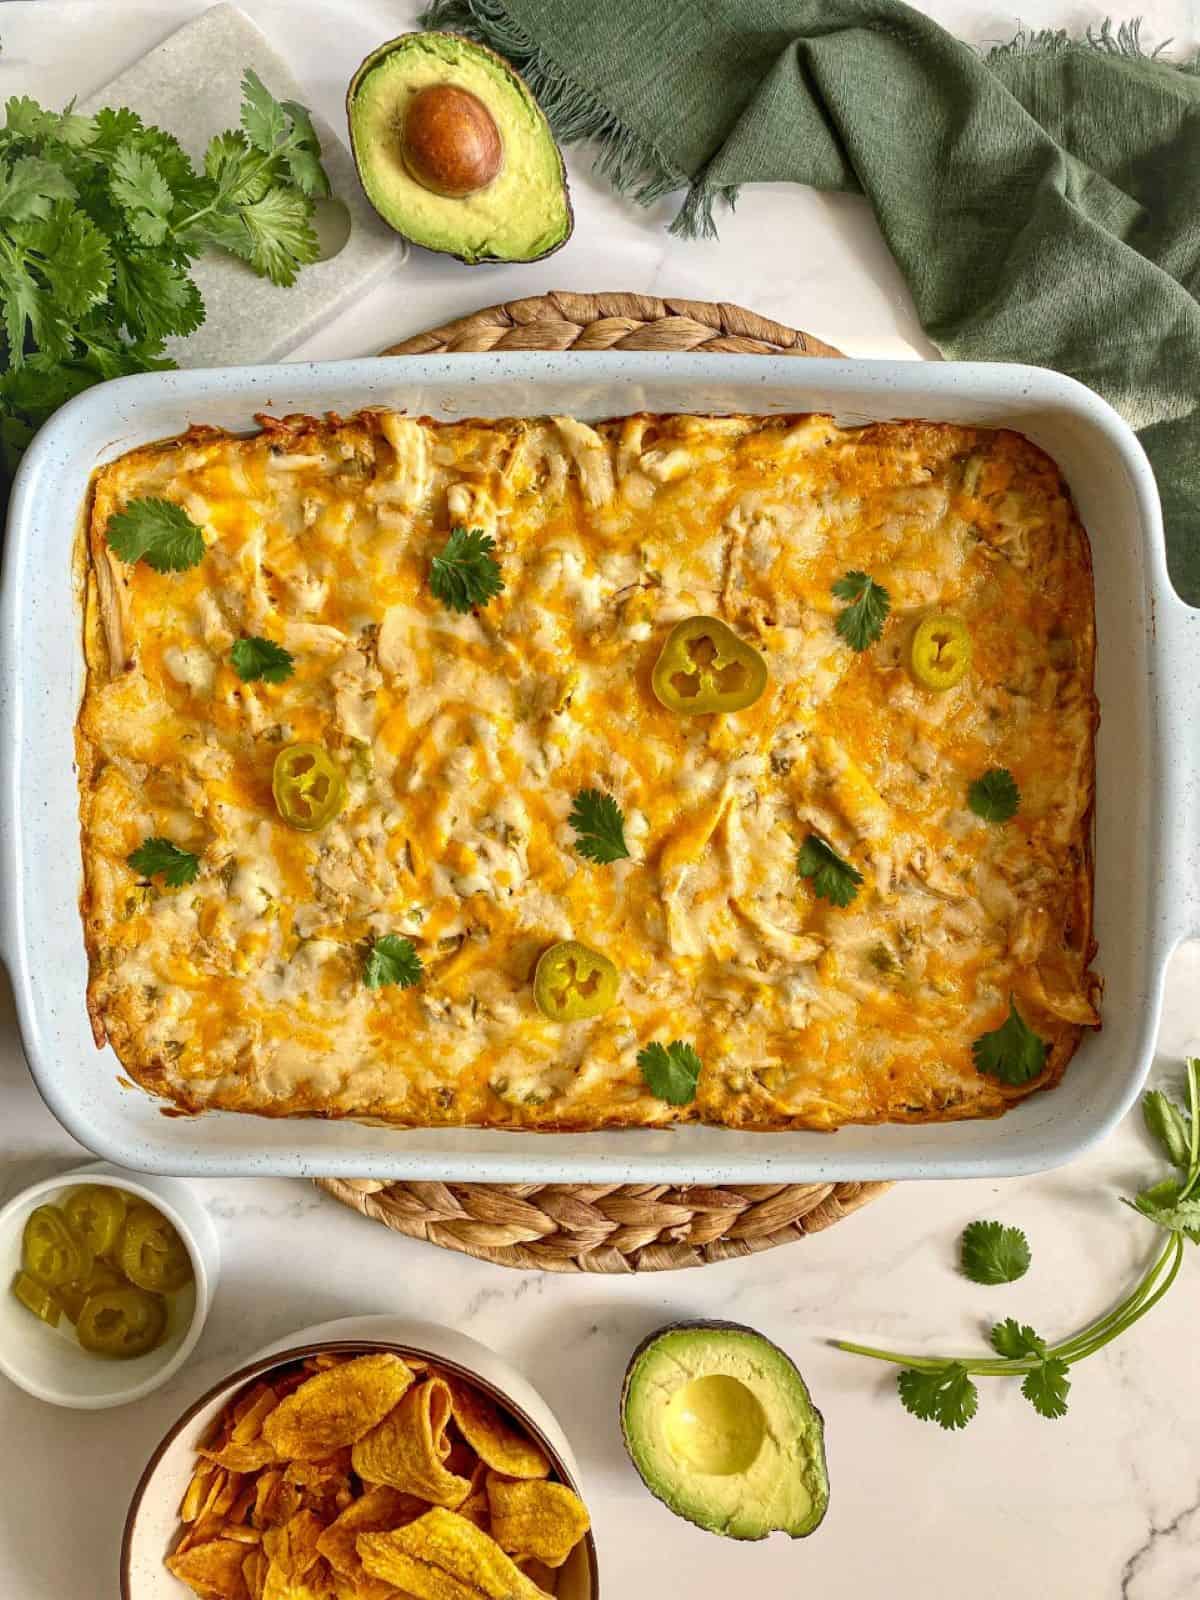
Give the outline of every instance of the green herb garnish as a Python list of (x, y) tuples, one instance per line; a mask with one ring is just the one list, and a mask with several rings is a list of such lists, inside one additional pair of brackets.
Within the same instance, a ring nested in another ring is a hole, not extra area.
[(928, 1369), (909, 1368), (901, 1372), (898, 1378), (899, 1391), (906, 1410), (925, 1420), (935, 1420), (945, 1429), (961, 1429), (977, 1414), (978, 1392), (963, 1363), (948, 1362)]
[(796, 868), (799, 875), (809, 880), (816, 895), (839, 907), (846, 907), (853, 901), (863, 880), (860, 872), (842, 858), (823, 840), (817, 834), (809, 834), (797, 854)]
[(0, 135), (0, 303), (3, 307), (3, 358), (0, 362), (0, 459), (7, 479), (35, 430), (70, 397), (104, 379), (176, 365), (165, 353), (165, 340), (193, 332), (205, 319), (204, 303), (188, 268), (209, 249), (225, 249), (277, 284), (290, 284), (303, 264), (317, 260), (320, 246), (311, 224), (314, 199), (329, 192), (317, 137), (302, 105), (276, 102), (253, 72), (245, 72), (241, 129), (218, 134), (210, 143), (199, 171), (176, 139), (124, 108), (105, 108), (86, 118), (73, 110), (48, 111), (27, 97), (8, 99)]
[(1041, 1416), (1053, 1419), (1066, 1414), (1072, 1367), (1103, 1349), (1148, 1313), (1170, 1288), (1182, 1266), (1187, 1241), (1200, 1244), (1200, 1058), (1187, 1061), (1187, 1110), (1155, 1091), (1143, 1101), (1147, 1125), (1182, 1176), (1159, 1181), (1126, 1202), (1168, 1234), (1167, 1240), (1133, 1290), (1113, 1309), (1089, 1323), (1080, 1333), (1052, 1345), (1028, 1325), (1009, 1318), (991, 1328), (990, 1342), (995, 1356), (937, 1358), (903, 1354), (840, 1340), (834, 1342), (837, 1349), (901, 1367), (896, 1384), (903, 1404), (912, 1414), (950, 1429), (962, 1428), (976, 1413), (978, 1394), (973, 1378), (1022, 1377), (1021, 1392)]
[(294, 674), (294, 659), (290, 652), (273, 641), (260, 636), (250, 636), (237, 639), (231, 649), (231, 663), (243, 681), (261, 680), (271, 684), (281, 684)]
[(978, 1284), (995, 1285), (1016, 1281), (1027, 1272), (1030, 1262), (1030, 1252), (1027, 1238), (1021, 1230), (993, 1221), (977, 1221), (968, 1225), (962, 1236), (960, 1250), (961, 1270), (967, 1278)]
[(1020, 792), (1011, 772), (1002, 768), (992, 768), (970, 783), (968, 790), (968, 804), (972, 812), (984, 820), (999, 824), (1007, 822), (1016, 815), (1020, 805)]
[(366, 958), (363, 974), (363, 982), (370, 990), (393, 985), (405, 988), (415, 985), (423, 975), (423, 966), (414, 946), (409, 940), (389, 933), (373, 941)]
[(143, 844), (127, 856), (127, 864), (146, 879), (161, 875), (168, 887), (176, 888), (191, 884), (197, 878), (200, 863), (198, 855), (184, 850), (165, 837), (153, 836), (144, 840)]
[(658, 1042), (652, 1042), (638, 1052), (637, 1063), (646, 1085), (655, 1096), (677, 1106), (688, 1104), (694, 1100), (702, 1064), (699, 1056), (690, 1044), (677, 1040), (665, 1046)]
[(1010, 1007), (1008, 1017), (999, 1027), (983, 1034), (972, 1043), (972, 1056), (977, 1070), (1010, 1085), (1021, 1085), (1035, 1077), (1043, 1070), (1048, 1047), (1028, 1026), (1017, 1011), (1014, 998), (1010, 994)]
[(836, 619), (835, 628), (840, 637), (856, 652), (862, 652), (881, 637), (883, 624), (890, 610), (890, 597), (887, 590), (863, 571), (850, 571), (832, 584), (832, 594), (849, 603)]
[(613, 796), (596, 789), (587, 789), (577, 792), (568, 821), (577, 834), (576, 849), (585, 859), (603, 865), (630, 856), (624, 834), (624, 814)]
[(499, 565), (494, 558), (495, 541), (481, 530), (456, 527), (451, 532), (442, 552), (432, 560), (430, 575), (430, 586), (435, 596), (448, 608), (459, 613), (466, 613), (478, 606), (486, 605), (491, 598), (503, 591), (505, 586)]
[(122, 510), (110, 516), (105, 531), (106, 541), (120, 559), (131, 564), (143, 560), (156, 571), (163, 573), (185, 570), (194, 566), (202, 559), (205, 547), (202, 531), (179, 505), (160, 498), (141, 498), (128, 501)]

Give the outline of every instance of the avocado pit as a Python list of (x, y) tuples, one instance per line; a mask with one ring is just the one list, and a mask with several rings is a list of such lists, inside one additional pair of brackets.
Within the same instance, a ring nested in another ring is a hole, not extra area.
[(464, 198), (487, 187), (497, 176), (503, 163), (503, 145), (495, 120), (483, 102), (470, 91), (448, 84), (426, 86), (413, 95), (406, 110), (401, 138), (402, 159), (413, 178), (426, 189), (448, 198)]

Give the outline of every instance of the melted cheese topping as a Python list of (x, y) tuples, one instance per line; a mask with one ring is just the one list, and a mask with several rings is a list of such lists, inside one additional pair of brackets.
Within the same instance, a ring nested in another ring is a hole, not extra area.
[[(990, 1115), (1060, 1076), (1084, 1026), (1096, 1024), (1090, 909), (1094, 627), (1088, 544), (1054, 464), (1017, 434), (911, 423), (842, 430), (826, 417), (627, 417), (593, 427), (572, 418), (438, 424), (381, 411), (345, 421), (287, 418), (244, 440), (207, 430), (129, 454), (97, 475), (91, 524), (87, 690), (79, 727), (90, 1014), (133, 1078), (182, 1107), (570, 1129), (689, 1120), (767, 1128)], [(649, 674), (671, 624), (696, 612), (721, 616), (767, 658), (769, 686), (752, 708), (724, 716), (677, 717), (650, 693)], [(534, 1009), (530, 976), (543, 949), (570, 936), (609, 954), (623, 972), (619, 1001), (601, 1018), (559, 1026)], [(205, 532), (203, 561), (176, 575), (118, 563), (103, 538), (109, 516), (131, 498), (175, 500)], [(282, 745), (321, 741), (345, 770), (350, 798), (323, 832), (297, 833), (275, 813), (270, 772)], [(507, 588), (484, 609), (457, 616), (431, 594), (429, 563), (458, 523), (492, 534)], [(934, 608), (962, 616), (974, 641), (971, 672), (949, 693), (921, 689), (905, 666), (911, 631)], [(1036, 1082), (1014, 1089), (974, 1070), (970, 1042), (1005, 1018), (1010, 994), (1051, 1051)], [(578, 855), (567, 819), (577, 790), (609, 790), (624, 809), (631, 859), (596, 867)], [(857, 655), (836, 635), (833, 582), (849, 569), (871, 573), (893, 602), (880, 643)], [(705, 1063), (695, 1104), (677, 1109), (648, 1092), (635, 1059), (646, 1042), (690, 1039)], [(796, 872), (797, 847), (815, 831), (864, 875), (852, 906), (831, 907)], [(125, 858), (149, 835), (165, 835), (201, 857), (197, 882), (178, 891), (140, 884)], [(426, 968), (418, 987), (369, 990), (361, 980), (364, 948), (385, 932), (411, 939)], [(281, 686), (241, 681), (229, 662), (234, 639), (259, 633), (292, 651), (296, 673)], [(1017, 819), (996, 827), (968, 810), (967, 785), (991, 766), (1010, 768), (1023, 796)]]

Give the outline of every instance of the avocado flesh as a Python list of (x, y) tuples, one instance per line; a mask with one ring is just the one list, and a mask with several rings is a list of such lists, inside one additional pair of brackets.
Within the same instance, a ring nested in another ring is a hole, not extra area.
[[(573, 222), (561, 155), (544, 116), (526, 85), (506, 63), (486, 49), (453, 34), (424, 33), (403, 36), (379, 48), (359, 67), (348, 93), (348, 115), (353, 151), (361, 183), (373, 206), (391, 227), (426, 248), (455, 255), (467, 262), (536, 260), (558, 248), (569, 237)], [(418, 183), (404, 163), (400, 139), (409, 103), (421, 89), (450, 84), (471, 92), (488, 108), (504, 146), (501, 170), (487, 186), (459, 199), (438, 194)]]
[(722, 1322), (677, 1325), (651, 1337), (636, 1353), (628, 1369), (622, 1403), (622, 1424), (627, 1449), (647, 1487), (677, 1514), (709, 1531), (740, 1539), (757, 1539), (777, 1530), (799, 1538), (811, 1533), (823, 1518), (829, 1500), (822, 1422), (798, 1370), (783, 1352), (753, 1330)]

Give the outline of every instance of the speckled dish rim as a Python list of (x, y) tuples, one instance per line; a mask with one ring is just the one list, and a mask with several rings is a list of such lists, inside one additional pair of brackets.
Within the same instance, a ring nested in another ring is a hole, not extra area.
[[(1006, 1176), (1048, 1169), (1075, 1157), (1107, 1135), (1134, 1102), (1152, 1061), (1166, 962), (1179, 940), (1200, 930), (1200, 743), (1195, 737), (1200, 616), (1177, 598), (1167, 578), (1161, 514), (1153, 473), (1132, 430), (1102, 399), (1060, 373), (1013, 364), (906, 362), (718, 354), (502, 352), (143, 374), (89, 389), (59, 410), (28, 449), (12, 495), (0, 601), (0, 945), (12, 980), (26, 1055), (46, 1104), (76, 1139), (124, 1167), (184, 1175), (280, 1175), (489, 1182), (735, 1184)], [(79, 868), (72, 732), (82, 677), (69, 553), (91, 471), (101, 462), (200, 420), (246, 431), (256, 411), (345, 413), (373, 404), (444, 418), (565, 413), (591, 419), (643, 410), (771, 413), (825, 410), (847, 425), (908, 417), (1018, 429), (1051, 454), (1066, 475), (1093, 543), (1098, 617), (1097, 934), (1106, 986), (1103, 1033), (1087, 1035), (1061, 1084), (993, 1121), (845, 1127), (832, 1137), (809, 1131), (755, 1133), (700, 1126), (558, 1134), (485, 1129), (395, 1129), (336, 1119), (272, 1119), (218, 1112), (182, 1119), (122, 1080), (113, 1053), (96, 1054), (83, 1006), (86, 964), (78, 912)]]
[[(132, 1588), (131, 1563), (135, 1526), (145, 1496), (161, 1462), (182, 1431), (221, 1394), (229, 1391), (230, 1398), (247, 1384), (273, 1370), (321, 1353), (360, 1355), (381, 1352), (422, 1360), (446, 1370), (487, 1395), (503, 1411), (507, 1411), (546, 1453), (556, 1477), (588, 1505), (577, 1480), (540, 1426), (503, 1390), (463, 1364), (417, 1346), (387, 1340), (362, 1338), (304, 1343), (261, 1356), (216, 1383), (190, 1405), (160, 1440), (135, 1486), (124, 1523), (120, 1552), (120, 1600), (138, 1600)], [(594, 1531), (590, 1526), (584, 1538), (590, 1590), (586, 1600), (599, 1600), (599, 1566)]]

